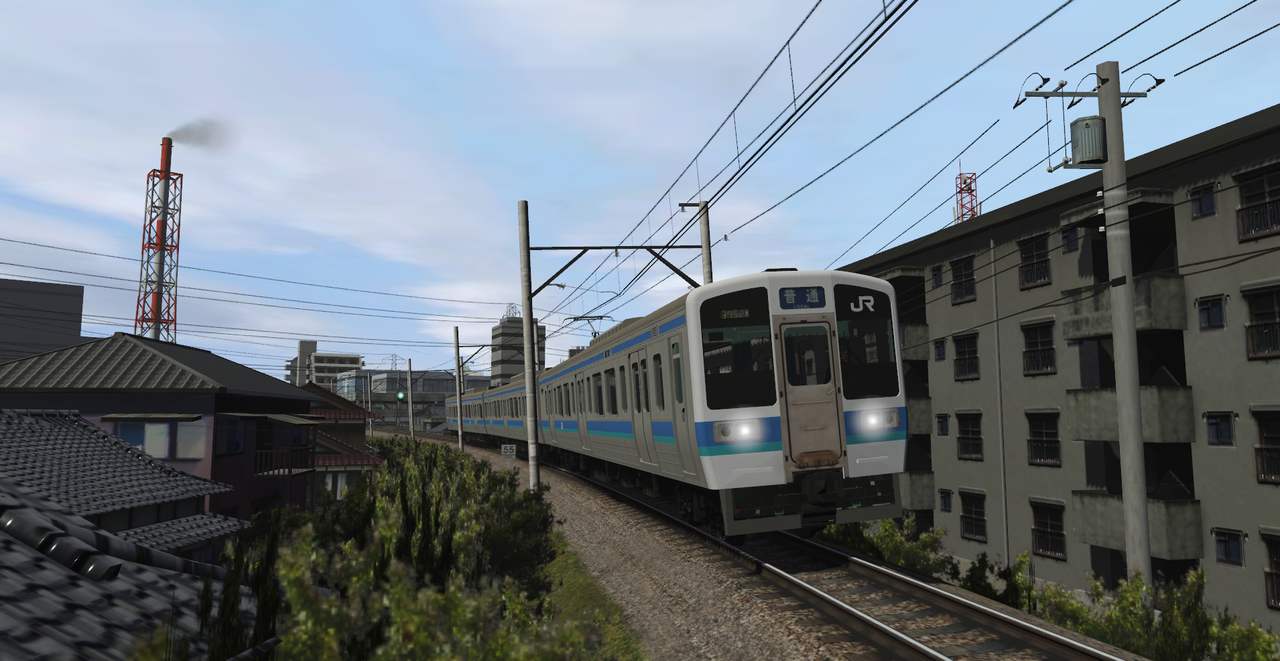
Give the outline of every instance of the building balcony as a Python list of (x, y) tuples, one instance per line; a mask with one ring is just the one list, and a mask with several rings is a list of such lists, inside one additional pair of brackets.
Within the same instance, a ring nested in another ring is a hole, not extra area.
[(903, 472), (898, 475), (898, 480), (901, 505), (904, 510), (931, 510), (935, 508), (935, 478), (933, 472)]
[(903, 337), (901, 346), (904, 347), (902, 354), (905, 361), (926, 361), (930, 359), (931, 344), (929, 340), (929, 333), (927, 324), (906, 323), (900, 325)]
[(1269, 322), (1251, 323), (1246, 326), (1246, 335), (1247, 355), (1249, 359), (1261, 359), (1280, 358), (1280, 322)]
[[(1158, 500), (1147, 498), (1150, 549), (1153, 557), (1168, 560), (1191, 560), (1204, 558), (1202, 534), (1201, 504), (1199, 500)], [(1074, 539), (1083, 543), (1106, 548), (1125, 550), (1125, 525), (1122, 495), (1109, 494), (1104, 491), (1072, 491), (1073, 519), (1077, 527)]]
[[(1183, 386), (1142, 386), (1139, 391), (1144, 443), (1194, 443), (1196, 423), (1192, 403), (1192, 388)], [(1117, 396), (1114, 388), (1067, 390), (1066, 426), (1071, 439), (1095, 441), (1119, 441)]]
[(1280, 447), (1260, 446), (1255, 446), (1255, 456), (1257, 471), (1257, 482), (1263, 484), (1280, 484)]
[(1238, 239), (1240, 243), (1280, 233), (1280, 199), (1263, 202), (1242, 206), (1237, 210), (1238, 230)]
[(1022, 290), (1029, 289), (1049, 284), (1051, 281), (1050, 263), (1048, 258), (1046, 257), (1021, 264), (1019, 268), (1019, 283)]
[[(1183, 276), (1159, 273), (1147, 273), (1133, 277), (1134, 289), (1136, 331), (1157, 330), (1187, 330), (1187, 314), (1183, 280)], [(1111, 292), (1105, 289), (1097, 290), (1091, 287), (1064, 292), (1069, 297), (1063, 304), (1065, 313), (1062, 325), (1064, 340), (1076, 340), (1110, 336), (1112, 332)]]
[(279, 477), (300, 474), (314, 470), (314, 456), (309, 445), (284, 449), (256, 450), (254, 458), (254, 475), (261, 477)]
[(934, 418), (932, 412), (931, 398), (925, 397), (907, 397), (907, 428), (908, 434), (929, 434), (933, 433), (932, 427)]

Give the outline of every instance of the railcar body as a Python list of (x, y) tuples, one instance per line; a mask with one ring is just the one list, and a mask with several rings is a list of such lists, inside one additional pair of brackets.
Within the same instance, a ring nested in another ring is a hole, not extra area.
[[(540, 456), (610, 477), (639, 482), (648, 490), (674, 491), (687, 518), (727, 537), (777, 530), (814, 529), (830, 524), (901, 516), (896, 500), (896, 474), (904, 470), (907, 424), (896, 303), (891, 285), (882, 280), (838, 271), (772, 270), (720, 281), (696, 289), (643, 318), (628, 319), (593, 339), (588, 350), (538, 375), (536, 396)], [(526, 385), (520, 376), (507, 386), (474, 390), (448, 398), (450, 429), (461, 423), (464, 433), (526, 442), (524, 407)]]

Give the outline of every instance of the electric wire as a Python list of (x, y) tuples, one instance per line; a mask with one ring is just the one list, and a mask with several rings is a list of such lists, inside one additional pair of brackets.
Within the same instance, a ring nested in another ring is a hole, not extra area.
[(1126, 73), (1132, 69), (1148, 61), (1182, 43), (1245, 8), (1257, 2), (1257, 0), (1251, 0), (1243, 5), (1185, 37), (1131, 66), (1123, 70), (1121, 73)]
[(1084, 60), (1123, 37), (1127, 35), (1139, 27), (1180, 2), (1182, 0), (1174, 0), (1172, 3), (1157, 12), (1110, 41), (1087, 54), (1066, 67), (1064, 72), (1075, 66)]
[(1175, 77), (1193, 69), (1254, 39), (1280, 26), (1280, 23), (1265, 29), (1258, 33), (1222, 51), (1176, 73)]

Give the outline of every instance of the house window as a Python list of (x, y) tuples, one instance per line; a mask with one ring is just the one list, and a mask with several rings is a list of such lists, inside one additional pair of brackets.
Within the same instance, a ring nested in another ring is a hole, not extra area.
[(1028, 461), (1029, 465), (1061, 466), (1061, 451), (1058, 430), (1058, 414), (1029, 414), (1028, 419), (1029, 430), (1028, 443)]
[(1238, 240), (1242, 242), (1280, 233), (1280, 172), (1274, 172), (1240, 184), (1243, 205), (1237, 210), (1238, 232)]
[(1264, 579), (1266, 586), (1267, 604), (1269, 608), (1280, 609), (1280, 539), (1264, 537), (1267, 553), (1267, 565), (1264, 569)]
[(934, 289), (941, 287), (943, 283), (943, 268), (941, 265), (932, 267), (931, 272), (933, 287)]
[(967, 257), (951, 262), (952, 276), (952, 304), (955, 305), (976, 300), (976, 281), (974, 273), (974, 257)]
[(955, 381), (979, 379), (979, 366), (977, 348), (977, 333), (967, 336), (954, 338), (955, 357), (954, 362), (954, 377)]
[(1051, 280), (1048, 243), (1048, 235), (1041, 236), (1022, 242), (1020, 246), (1022, 259), (1019, 271), (1020, 289), (1028, 289), (1049, 284)]
[(1062, 254), (1074, 252), (1079, 249), (1078, 240), (1078, 227), (1061, 231)]
[(936, 416), (937, 424), (937, 436), (947, 436), (949, 433), (949, 415), (945, 414), (939, 414)]
[(1246, 326), (1247, 354), (1249, 359), (1263, 359), (1280, 357), (1280, 290), (1272, 290), (1255, 294), (1249, 295), (1250, 323)]
[(1242, 542), (1242, 535), (1240, 531), (1217, 529), (1213, 530), (1215, 540), (1217, 563), (1225, 565), (1243, 567)]
[(946, 340), (934, 340), (934, 361), (941, 362), (946, 360), (946, 352), (945, 348), (946, 344)]
[(1257, 467), (1257, 479), (1258, 483), (1275, 484), (1280, 484), (1280, 415), (1270, 414), (1257, 415), (1257, 420), (1260, 430), (1260, 445), (1254, 449)]
[(1228, 411), (1227, 413), (1209, 413), (1205, 414), (1208, 444), (1212, 446), (1234, 446), (1232, 421), (1234, 415)]
[(117, 436), (147, 454), (159, 459), (169, 458), (170, 422), (122, 422), (117, 424)]
[(248, 420), (234, 419), (225, 422), (222, 426), (222, 432), (215, 447), (216, 454), (230, 454), (242, 452), (245, 448), (245, 441), (248, 434)]
[(944, 489), (939, 491), (940, 499), (940, 511), (948, 513), (952, 512), (952, 491)]
[(980, 422), (981, 414), (957, 414), (958, 428), (957, 447), (958, 459), (979, 461), (983, 461), (983, 447)]
[(1053, 340), (1053, 323), (1023, 327), (1025, 347), (1024, 352), (1024, 376), (1056, 374), (1056, 358)]
[(1204, 217), (1216, 215), (1214, 192), (1214, 185), (1199, 188), (1189, 191), (1188, 196), (1190, 200), (1192, 219), (1198, 219)]
[(1219, 329), (1224, 327), (1223, 312), (1223, 305), (1224, 299), (1222, 295), (1201, 298), (1196, 301), (1199, 315), (1199, 324), (1201, 330), (1212, 329)]
[(1033, 550), (1035, 554), (1060, 559), (1066, 559), (1065, 531), (1063, 521), (1064, 507), (1037, 503), (1032, 505), (1034, 522), (1033, 531)]
[(986, 543), (987, 539), (985, 513), (985, 495), (966, 493), (962, 491), (960, 497), (962, 504), (962, 538)]

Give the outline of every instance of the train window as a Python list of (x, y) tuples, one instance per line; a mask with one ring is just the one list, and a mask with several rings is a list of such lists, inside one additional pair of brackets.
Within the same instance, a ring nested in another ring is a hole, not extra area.
[(618, 415), (618, 399), (616, 373), (614, 369), (605, 370), (605, 386), (607, 394), (607, 412), (611, 415)]
[(764, 287), (756, 287), (711, 298), (701, 304), (702, 347), (707, 404), (710, 409), (726, 409), (774, 405), (778, 399), (774, 374), (771, 323), (768, 294)]
[(594, 401), (594, 407), (596, 415), (604, 415), (603, 400), (603, 381), (601, 373), (595, 373), (592, 378)]
[(580, 414), (584, 414), (590, 410), (590, 405), (584, 394), (584, 386), (583, 381), (578, 381), (577, 404), (577, 409)]
[(828, 335), (829, 327), (823, 324), (788, 327), (783, 330), (784, 358), (784, 369), (788, 383), (792, 386), (819, 385), (831, 383), (831, 350)]
[(836, 284), (835, 291), (840, 372), (845, 399), (854, 399), (895, 396), (899, 394), (898, 369), (892, 306), (888, 293), (856, 286)]
[(657, 409), (660, 411), (664, 410), (665, 405), (664, 396), (664, 386), (661, 355), (656, 353), (652, 358), (655, 372), (655, 390)]
[(618, 369), (619, 379), (618, 377), (619, 395), (619, 400), (621, 404), (621, 410), (625, 413), (628, 409), (627, 402), (628, 404), (627, 396), (626, 367), (621, 365)]
[(634, 362), (632, 363), (634, 404), (634, 410), (638, 413), (642, 411), (641, 403), (640, 374), (638, 363)]
[(650, 412), (650, 394), (647, 363), (646, 359), (640, 359), (640, 375), (641, 387), (643, 394), (641, 400), (644, 412)]
[(683, 403), (682, 364), (680, 349), (680, 344), (677, 342), (671, 344), (671, 353), (673, 365), (673, 372), (672, 372), (675, 395), (677, 404)]

